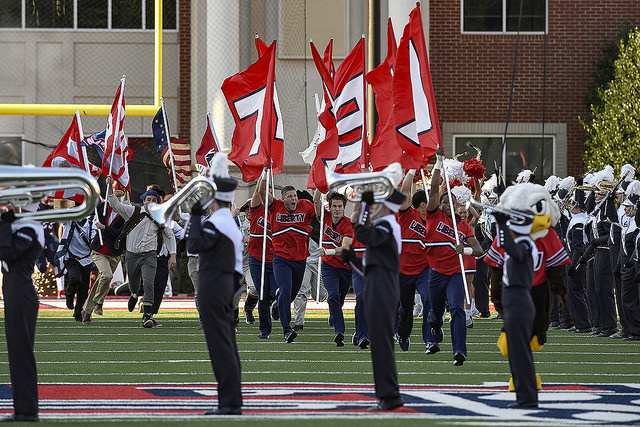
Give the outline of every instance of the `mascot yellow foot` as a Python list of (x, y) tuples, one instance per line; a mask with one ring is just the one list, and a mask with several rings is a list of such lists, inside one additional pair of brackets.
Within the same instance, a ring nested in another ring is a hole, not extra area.
[(506, 333), (503, 331), (500, 335), (497, 342), (497, 345), (501, 352), (504, 357), (508, 357), (508, 349), (507, 342)]
[(536, 335), (534, 335), (530, 342), (531, 349), (535, 351), (541, 351), (544, 345), (539, 343), (538, 336)]
[[(537, 390), (542, 390), (541, 379), (539, 375), (537, 374), (535, 375), (536, 379), (536, 384)], [(510, 377), (508, 391), (511, 392), (515, 392), (515, 388), (514, 384), (513, 377)]]

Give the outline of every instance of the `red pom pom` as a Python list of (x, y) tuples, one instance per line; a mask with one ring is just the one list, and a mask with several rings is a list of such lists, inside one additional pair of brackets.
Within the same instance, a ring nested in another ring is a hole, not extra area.
[(471, 190), (472, 194), (475, 194), (475, 188), (474, 179), (469, 179), (464, 185)]
[(451, 188), (458, 187), (456, 186), (461, 186), (464, 184), (458, 179), (456, 178), (449, 181), (450, 187)]
[(463, 170), (467, 176), (481, 180), (480, 179), (484, 178), (485, 173), (486, 169), (482, 164), (482, 163), (479, 159), (473, 158), (472, 159), (466, 160), (463, 165)]

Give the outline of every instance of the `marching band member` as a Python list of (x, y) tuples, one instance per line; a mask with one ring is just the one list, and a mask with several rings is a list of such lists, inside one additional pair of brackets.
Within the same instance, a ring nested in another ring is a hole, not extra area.
[[(44, 231), (42, 225), (35, 221), (21, 220), (17, 222), (14, 211), (10, 210), (0, 214), (0, 255), (3, 277), (2, 286), (4, 305), (5, 331), (13, 400), (14, 414), (2, 421), (38, 421), (38, 398), (36, 361), (34, 353), (35, 332), (38, 309), (38, 297), (31, 279), (35, 264), (44, 246)], [(34, 210), (38, 204), (31, 204)]]

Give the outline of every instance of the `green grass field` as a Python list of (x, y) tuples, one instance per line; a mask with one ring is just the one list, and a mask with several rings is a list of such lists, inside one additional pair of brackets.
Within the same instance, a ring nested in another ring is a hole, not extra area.
[[(140, 314), (108, 309), (103, 317), (95, 316), (91, 325), (76, 323), (67, 310), (40, 310), (36, 335), (36, 354), (40, 383), (176, 383), (215, 383), (203, 333), (196, 329), (196, 313), (192, 310), (173, 310), (162, 312), (156, 318), (164, 327), (148, 329), (140, 328)], [(362, 350), (350, 344), (350, 337), (353, 330), (353, 311), (345, 311), (347, 327), (345, 346), (338, 349), (333, 342), (333, 330), (327, 323), (328, 311), (309, 309), (304, 329), (293, 344), (284, 344), (280, 325), (278, 321), (269, 340), (257, 340), (258, 324), (246, 325), (242, 313), (237, 338), (242, 365), (242, 383), (279, 383), (306, 382), (371, 385), (373, 381), (369, 350)], [(501, 356), (495, 344), (501, 323), (493, 319), (476, 319), (474, 328), (467, 331), (468, 361), (461, 367), (453, 367), (448, 323), (445, 323), (445, 338), (441, 353), (426, 356), (419, 332), (422, 319), (418, 317), (415, 322), (409, 352), (403, 352), (395, 345), (400, 386), (435, 384), (485, 385), (493, 383), (506, 384), (510, 377), (507, 359)], [(536, 368), (544, 383), (572, 383), (585, 384), (640, 383), (640, 343), (594, 337), (562, 331), (549, 331), (549, 342), (542, 351), (534, 354)], [(5, 340), (0, 344), (0, 383), (10, 383)], [(265, 425), (286, 425), (280, 422), (265, 420)], [(395, 420), (385, 419), (383, 425), (395, 425)], [(306, 419), (304, 425), (314, 425), (317, 421)], [(407, 420), (398, 420), (398, 425), (408, 426)], [(450, 421), (437, 421), (437, 425), (447, 425)]]

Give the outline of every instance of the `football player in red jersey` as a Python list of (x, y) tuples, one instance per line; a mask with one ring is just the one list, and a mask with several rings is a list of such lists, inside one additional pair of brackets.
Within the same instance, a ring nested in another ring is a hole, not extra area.
[[(349, 247), (353, 238), (353, 227), (349, 218), (344, 215), (347, 200), (345, 196), (336, 192), (331, 192), (328, 196), (329, 210), (325, 212), (322, 230), (322, 248), (318, 248), (318, 255), (322, 258), (321, 271), (323, 282), (328, 294), (328, 299), (330, 322), (333, 326), (335, 332), (334, 341), (338, 347), (344, 346), (345, 323), (342, 308), (346, 295), (351, 285), (351, 267), (340, 259), (340, 253), (343, 246)], [(315, 190), (314, 201), (317, 216), (320, 217), (323, 208), (320, 197), (320, 190)]]
[(312, 202), (307, 200), (299, 200), (295, 188), (289, 185), (284, 186), (281, 191), (281, 199), (276, 199), (270, 194), (266, 194), (266, 186), (262, 183), (261, 190), (261, 197), (269, 202), (269, 219), (272, 229), (273, 257), (273, 272), (279, 292), (278, 299), (278, 307), (280, 319), (282, 325), (285, 342), (292, 343), (298, 334), (290, 327), (291, 317), (291, 303), (298, 293), (301, 285), (308, 255), (309, 237), (311, 229), (311, 221), (315, 216), (315, 208)]
[[(482, 255), (482, 249), (468, 223), (456, 216), (457, 228), (460, 243), (456, 244), (455, 234), (452, 219), (452, 208), (446, 193), (439, 196), (440, 169), (444, 160), (444, 147), (439, 147), (436, 153), (437, 160), (433, 170), (432, 181), (426, 215), (427, 231), (427, 254), (429, 265), (431, 269), (429, 281), (429, 294), (432, 306), (429, 316), (434, 342), (427, 345), (427, 354), (434, 354), (440, 350), (438, 343), (443, 340), (442, 324), (445, 307), (445, 298), (449, 303), (449, 308), (451, 315), (451, 333), (455, 366), (461, 366), (466, 359), (467, 352), (466, 345), (466, 324), (463, 304), (464, 298), (464, 287), (458, 254), (478, 256)], [(468, 247), (463, 246), (463, 242), (467, 243)]]

